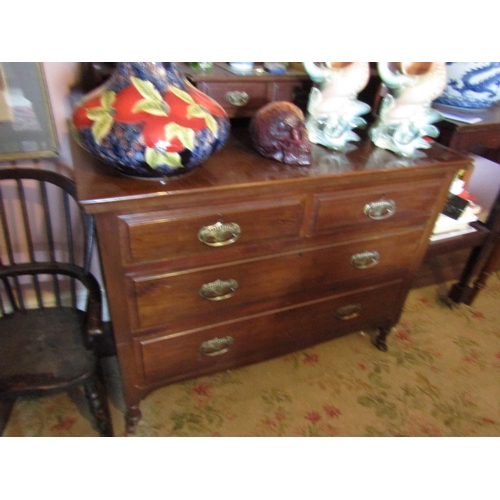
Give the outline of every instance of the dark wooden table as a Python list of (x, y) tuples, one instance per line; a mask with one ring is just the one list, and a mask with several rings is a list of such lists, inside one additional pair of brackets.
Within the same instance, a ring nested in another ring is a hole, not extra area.
[[(482, 121), (475, 123), (468, 123), (448, 118), (438, 124), (440, 131), (439, 142), (459, 151), (476, 153), (497, 163), (500, 163), (500, 104), (483, 110), (472, 110), (463, 112), (473, 117), (478, 117)], [(467, 304), (471, 304), (479, 291), (483, 288), (490, 273), (498, 267), (500, 256), (500, 191), (492, 206), (486, 221), (480, 224), (487, 234), (482, 243), (472, 249), (459, 280), (452, 288), (449, 295), (450, 299), (458, 303), (463, 302)], [(448, 108), (436, 106), (437, 110), (445, 110)], [(498, 175), (500, 175), (500, 165), (498, 165)]]

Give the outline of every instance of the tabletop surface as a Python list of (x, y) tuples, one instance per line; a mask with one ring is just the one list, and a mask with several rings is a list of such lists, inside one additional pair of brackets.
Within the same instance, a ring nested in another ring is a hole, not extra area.
[(481, 121), (474, 123), (470, 123), (445, 117), (444, 121), (451, 123), (457, 130), (461, 132), (485, 129), (486, 128), (494, 128), (498, 127), (500, 130), (500, 104), (498, 104), (489, 108), (481, 109), (466, 109), (452, 108), (447, 106), (443, 106), (435, 104), (433, 107), (439, 111), (450, 111), (451, 113), (456, 112), (465, 117), (480, 118)]
[(261, 156), (252, 146), (247, 130), (235, 127), (227, 143), (204, 163), (187, 175), (174, 178), (160, 179), (144, 179), (127, 177), (84, 150), (73, 140), (72, 149), (79, 198), (83, 205), (89, 205), (122, 200), (165, 196), (197, 191), (203, 192), (248, 187), (259, 185), (268, 185), (280, 181), (290, 184), (301, 182), (321, 183), (327, 178), (335, 177), (337, 182), (348, 182), (349, 176), (362, 176), (374, 171), (391, 171), (405, 169), (417, 169), (422, 166), (430, 168), (458, 162), (470, 161), (467, 156), (436, 143), (428, 150), (417, 150), (412, 158), (402, 158), (389, 151), (376, 147), (366, 138), (357, 143), (349, 144), (346, 152), (341, 153), (330, 150), (318, 145), (313, 145), (312, 164), (307, 166), (289, 165)]

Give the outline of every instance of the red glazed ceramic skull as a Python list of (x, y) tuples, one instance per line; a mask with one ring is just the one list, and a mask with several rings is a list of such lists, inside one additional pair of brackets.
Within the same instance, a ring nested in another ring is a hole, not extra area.
[(304, 113), (295, 105), (289, 102), (281, 101), (276, 101), (268, 104), (259, 110), (253, 118), (250, 125), (250, 131), (254, 147), (261, 155), (289, 164), (307, 165), (311, 164), (311, 152), (312, 146), (309, 140), (305, 125)]

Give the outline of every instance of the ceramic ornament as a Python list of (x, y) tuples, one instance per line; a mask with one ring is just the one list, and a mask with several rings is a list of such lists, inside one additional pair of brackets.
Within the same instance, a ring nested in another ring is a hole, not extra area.
[(74, 110), (72, 131), (80, 145), (122, 173), (130, 176), (146, 178), (163, 178), (184, 175), (200, 165), (214, 152), (223, 146), (229, 135), (230, 123), (227, 114), (221, 106), (188, 82), (175, 63), (147, 62), (119, 62), (111, 77), (102, 85), (84, 97)]
[(377, 147), (389, 150), (402, 157), (411, 157), (417, 149), (428, 149), (431, 145), (424, 137), (436, 138), (439, 134), (438, 128), (431, 124), (441, 120), (442, 116), (439, 112), (431, 108), (432, 101), (442, 93), (446, 83), (445, 62), (403, 62), (395, 63), (379, 62), (377, 66), (379, 74), (388, 91), (382, 100), (376, 121), (369, 131), (370, 138)]
[(319, 88), (313, 86), (309, 96), (306, 125), (311, 142), (322, 145), (333, 150), (342, 151), (350, 141), (359, 141), (360, 137), (352, 129), (365, 126), (367, 122), (360, 116), (369, 112), (371, 108), (367, 104), (357, 100), (358, 93), (364, 89), (369, 81), (370, 71), (368, 62), (329, 62), (323, 63), (303, 62), (305, 69), (313, 81), (319, 84)]

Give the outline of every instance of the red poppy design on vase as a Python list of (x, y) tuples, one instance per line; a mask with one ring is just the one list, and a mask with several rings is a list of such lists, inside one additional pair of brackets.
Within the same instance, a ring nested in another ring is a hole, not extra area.
[(99, 95), (86, 102), (83, 106), (77, 107), (73, 114), (73, 123), (78, 129), (88, 127), (92, 125), (94, 121), (88, 117), (88, 111), (94, 109), (101, 107), (101, 96)]
[[(129, 66), (123, 77), (123, 69), (104, 86), (91, 93), (75, 110), (73, 116), (74, 133), (82, 146), (127, 174), (150, 177), (160, 177), (185, 173), (201, 163), (213, 152), (223, 145), (229, 133), (229, 119), (221, 106), (188, 83), (175, 68), (168, 71), (159, 63), (118, 63)], [(143, 77), (149, 73), (145, 70), (150, 70), (150, 79)], [(151, 68), (146, 65), (156, 65)]]
[(196, 103), (204, 107), (213, 115), (219, 117), (223, 117), (227, 114), (222, 107), (217, 103), (206, 95), (188, 83), (189, 88), (189, 92)]

